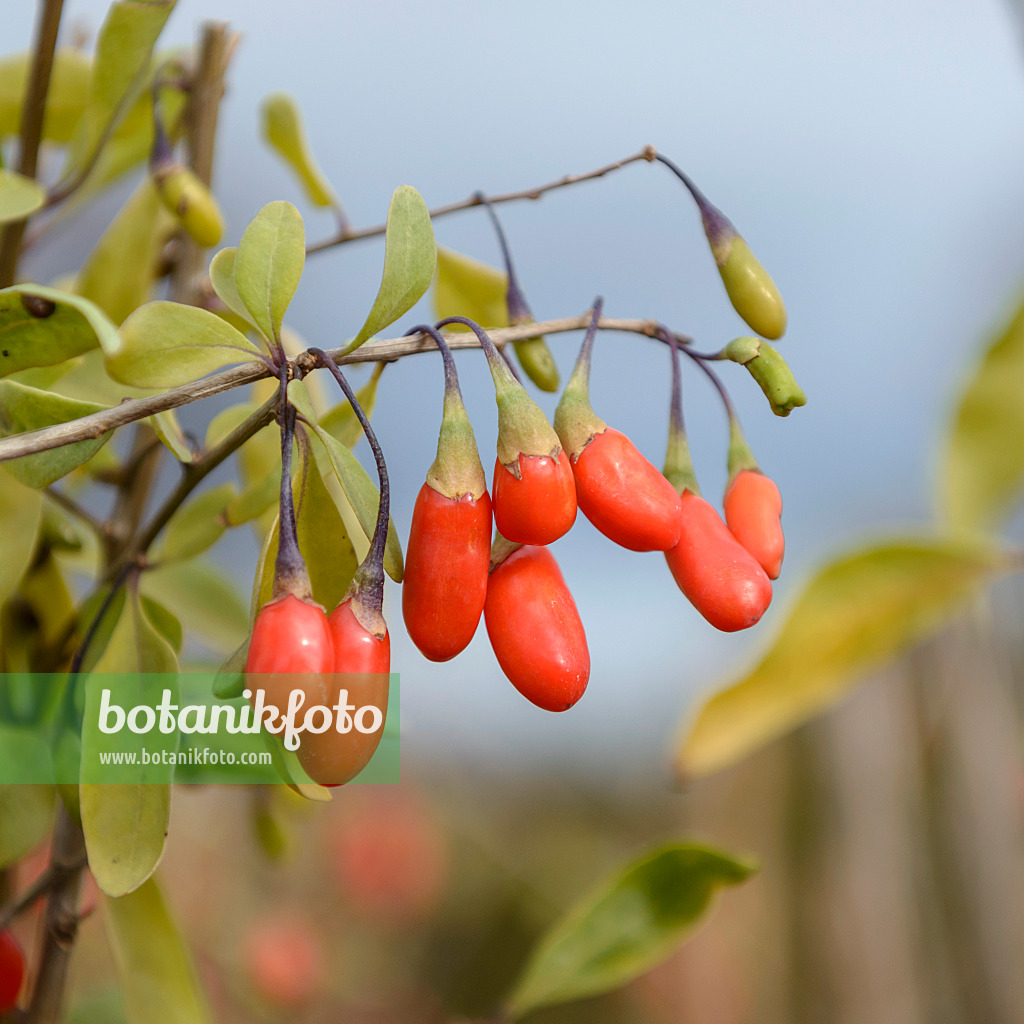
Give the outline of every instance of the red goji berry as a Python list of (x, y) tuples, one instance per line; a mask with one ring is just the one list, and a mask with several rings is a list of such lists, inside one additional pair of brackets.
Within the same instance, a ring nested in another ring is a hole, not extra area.
[(734, 631), (750, 627), (760, 619), (772, 599), (772, 586), (765, 572), (756, 560), (732, 535), (713, 506), (690, 490), (682, 494), (682, 529), (679, 544), (665, 553), (667, 563), (678, 586), (707, 621), (720, 630)]
[(519, 455), (517, 462), (519, 477), (498, 459), (495, 464), (492, 490), (495, 525), (499, 533), (515, 543), (542, 545), (550, 544), (569, 531), (575, 521), (577, 510), (576, 488), (571, 466), (564, 451), (559, 451), (556, 457)]
[(486, 490), (478, 500), (470, 494), (451, 499), (424, 482), (416, 499), (407, 549), (405, 575), (402, 590), (403, 616), (409, 635), (419, 650), (429, 659), (436, 662), (447, 661), (465, 649), (474, 635), (482, 613), (486, 596), (491, 536), (491, 502)]
[(484, 614), (490, 642), (501, 668), (519, 692), (537, 706), (549, 711), (563, 711), (573, 706), (583, 694), (589, 681), (590, 657), (585, 634), (575, 603), (552, 554), (545, 547), (525, 546), (513, 551), (490, 572)]
[(0, 931), (0, 1014), (6, 1014), (17, 1005), (18, 996), (24, 979), (25, 969), (24, 958), (19, 945), (9, 930)]
[(725, 520), (730, 531), (740, 543), (759, 563), (770, 578), (775, 580), (779, 575), (784, 555), (785, 543), (781, 522), (782, 501), (778, 486), (760, 471), (747, 469), (737, 473), (727, 489), (724, 499)]

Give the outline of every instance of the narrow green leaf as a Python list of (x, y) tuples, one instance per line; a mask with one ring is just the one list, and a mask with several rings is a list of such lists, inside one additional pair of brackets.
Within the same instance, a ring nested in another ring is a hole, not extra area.
[(1024, 389), (1024, 308), (1023, 304), (1008, 325), (989, 346), (962, 393), (945, 448), (941, 501), (945, 514), (953, 525), (962, 528), (988, 530), (997, 528), (1019, 499), (1024, 481), (1024, 403), (1020, 400)]
[(220, 250), (210, 262), (209, 273), (211, 284), (215, 292), (228, 309), (238, 317), (255, 327), (256, 323), (243, 302), (235, 283), (234, 272), (236, 249), (232, 247)]
[[(340, 513), (323, 480), (316, 464), (312, 460), (310, 465), (299, 469), (293, 480), (293, 491), (295, 496), (299, 547), (306, 561), (315, 600), (330, 611), (342, 600), (357, 567), (357, 559)], [(262, 607), (272, 596), (274, 570), (278, 544), (278, 525), (276, 520), (261, 555), (256, 587), (255, 608)]]
[(212, 1020), (203, 995), (186, 945), (172, 918), (156, 880), (151, 878), (130, 894), (104, 902), (104, 913), (112, 952), (120, 983), (123, 1012), (126, 1024), (208, 1024)]
[(853, 686), (860, 676), (912, 646), (934, 630), (968, 600), (1005, 563), (995, 548), (950, 540), (911, 540), (881, 542), (841, 558), (820, 570), (806, 586), (768, 652), (751, 672), (712, 696), (704, 703), (685, 733), (675, 765), (685, 779), (710, 774), (734, 762), (828, 708)]
[(155, 598), (180, 620), (190, 636), (195, 636), (215, 651), (225, 653), (235, 649), (248, 633), (249, 621), (246, 605), (221, 571), (198, 560), (166, 564), (143, 574), (141, 585), (144, 593)]
[(290, 166), (298, 178), (310, 202), (317, 206), (328, 207), (337, 203), (330, 185), (311, 152), (305, 133), (300, 111), (293, 97), (283, 93), (275, 93), (266, 97), (261, 106), (262, 128), (264, 139)]
[[(302, 380), (292, 380), (288, 387), (289, 400), (306, 420), (321, 443), (334, 473), (366, 537), (370, 538), (375, 527), (380, 497), (378, 488), (350, 449), (317, 424), (315, 414)], [(401, 582), (404, 570), (402, 551), (393, 519), (389, 519), (384, 565), (388, 575), (397, 582)]]
[(305, 236), (301, 214), (291, 203), (276, 201), (266, 205), (247, 227), (234, 255), (234, 280), (238, 295), (259, 329), (268, 340), (279, 340), (283, 317), (299, 284), (305, 261)]
[(35, 284), (23, 284), (0, 290), (0, 377), (30, 367), (49, 366), (79, 355), (100, 345), (106, 350), (118, 344), (116, 328), (98, 307), (80, 296)]
[(42, 520), (43, 498), (40, 491), (24, 486), (6, 474), (0, 477), (0, 535), (4, 539), (0, 546), (0, 606), (4, 603), (16, 590), (33, 557), (37, 536)]
[[(169, 817), (173, 765), (153, 764), (139, 768), (140, 783), (93, 784), (83, 783), (80, 788), (81, 815), (90, 867), (99, 887), (109, 896), (122, 896), (140, 887), (153, 872), (162, 855)], [(177, 660), (173, 648), (147, 618), (137, 592), (131, 593), (102, 655), (85, 684), (86, 699), (82, 735), (83, 764), (98, 764), (98, 751), (112, 749), (112, 737), (99, 734), (99, 712), (104, 673), (132, 673), (134, 677), (121, 694), (125, 707), (149, 702), (146, 673), (177, 673)], [(168, 738), (137, 734), (125, 730), (115, 735), (118, 749), (137, 752), (146, 744), (151, 747)], [(177, 702), (177, 692), (172, 692), (172, 701)]]
[(153, 415), (147, 419), (161, 442), (180, 462), (187, 463), (193, 461), (195, 453), (178, 420), (176, 410), (170, 409)]
[(174, 228), (173, 218), (163, 209), (150, 177), (146, 175), (95, 245), (76, 278), (75, 291), (100, 307), (115, 324), (121, 325), (129, 314), (149, 300), (158, 272), (163, 244)]
[[(435, 315), (438, 320), (457, 315), (468, 317), (486, 328), (498, 328), (508, 326), (508, 313), (506, 301), (507, 275), (502, 271), (451, 249), (437, 246), (437, 270), (433, 295)], [(452, 325), (445, 330), (469, 330), (459, 325)]]
[(45, 838), (53, 823), (54, 794), (52, 787), (41, 785), (10, 784), (0, 786), (0, 869), (5, 868), (19, 860)]
[[(0, 438), (63, 423), (107, 408), (95, 403), (78, 401), (7, 380), (0, 380)], [(4, 467), (19, 481), (29, 487), (44, 488), (87, 461), (111, 437), (109, 432), (97, 438), (75, 443), (6, 462)]]
[(717, 889), (743, 883), (757, 867), (710, 848), (690, 843), (671, 843), (658, 847), (626, 865), (590, 894), (549, 931), (535, 950), (507, 1006), (514, 1018), (536, 1008), (603, 993), (622, 986), (657, 965), (673, 951), (704, 915)]
[(70, 144), (65, 175), (73, 169), (85, 166), (110, 130), (121, 122), (141, 93), (147, 81), (153, 48), (175, 4), (175, 0), (113, 0), (98, 34), (85, 107)]
[(22, 221), (44, 205), (46, 198), (45, 189), (35, 180), (10, 170), (0, 169), (0, 223)]
[(161, 543), (155, 549), (154, 560), (160, 563), (193, 558), (205, 551), (219, 540), (226, 528), (225, 507), (235, 494), (235, 488), (232, 483), (227, 482), (204, 491), (187, 502), (173, 516), (165, 529)]
[(246, 337), (214, 314), (199, 308), (166, 301), (157, 301), (145, 305), (129, 316), (120, 329), (120, 348), (106, 358), (108, 373), (117, 380), (140, 387), (173, 387), (195, 380), (227, 365), (250, 361), (259, 357), (260, 351)]
[[(55, 53), (47, 92), (42, 134), (43, 140), (61, 143), (69, 141), (85, 107), (92, 62), (88, 55), (73, 47), (58, 47)], [(29, 53), (21, 53), (4, 57), (0, 62), (0, 137), (17, 135), (19, 131), (25, 91), (30, 71)]]
[(433, 278), (436, 261), (436, 248), (428, 208), (419, 193), (411, 186), (401, 186), (393, 193), (387, 217), (384, 266), (380, 288), (367, 319), (346, 351), (352, 351), (403, 315), (425, 294)]
[(180, 655), (184, 639), (184, 633), (182, 625), (179, 619), (165, 607), (150, 597), (142, 594), (141, 603), (145, 616), (157, 631), (167, 642), (171, 647), (176, 655)]

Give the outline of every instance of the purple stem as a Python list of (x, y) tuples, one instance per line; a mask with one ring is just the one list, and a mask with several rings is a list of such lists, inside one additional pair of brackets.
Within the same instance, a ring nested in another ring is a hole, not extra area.
[(327, 368), (335, 378), (349, 402), (361, 426), (374, 455), (380, 486), (380, 494), (377, 517), (368, 553), (357, 573), (359, 589), (365, 597), (370, 599), (378, 612), (382, 609), (384, 580), (383, 562), (387, 539), (390, 510), (390, 493), (388, 472), (382, 449), (370, 423), (355, 394), (341, 370), (332, 358), (325, 351), (312, 347), (309, 351), (319, 365)]

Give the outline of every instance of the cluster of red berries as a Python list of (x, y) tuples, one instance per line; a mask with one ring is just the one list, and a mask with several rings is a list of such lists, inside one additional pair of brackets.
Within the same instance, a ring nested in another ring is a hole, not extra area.
[[(390, 663), (390, 638), (382, 615), (383, 555), (388, 519), (388, 483), (382, 457), (378, 464), (381, 474), (381, 507), (369, 554), (360, 566), (345, 597), (330, 614), (313, 599), (308, 573), (298, 546), (290, 471), (296, 411), (287, 402), (287, 365), (281, 369), (282, 473), (278, 545), (273, 597), (257, 614), (249, 641), (245, 667), (246, 677), (255, 676), (253, 688), (262, 687), (267, 701), (281, 708), (288, 707), (291, 690), (303, 690), (304, 705), (331, 708), (339, 698), (338, 688), (345, 688), (352, 705), (377, 707), (386, 716)], [(354, 778), (368, 763), (380, 742), (381, 729), (368, 733), (327, 728), (306, 732), (296, 754), (311, 779), (323, 785), (340, 785)], [(339, 368), (325, 356), (325, 363), (335, 374), (371, 437), (373, 433)], [(375, 453), (380, 451), (373, 437)]]
[[(708, 363), (723, 358), (745, 365), (780, 416), (807, 401), (781, 356), (764, 338), (778, 339), (786, 328), (786, 312), (776, 287), (732, 224), (670, 160), (658, 154), (696, 200), (710, 246), (732, 305), (759, 337), (738, 338), (712, 356), (683, 349), (713, 381), (723, 400), (730, 420), (729, 481), (724, 502), (725, 519), (700, 495), (683, 426), (678, 339), (665, 329), (659, 335), (671, 348), (673, 381), (668, 452), (661, 472), (627, 438), (595, 415), (588, 396), (591, 356), (602, 307), (597, 300), (580, 354), (551, 424), (481, 327), (464, 317), (450, 317), (409, 331), (432, 336), (445, 361), (445, 398), (437, 454), (415, 503), (404, 576), (403, 616), (411, 638), (428, 660), (445, 662), (467, 648), (483, 615), (492, 647), (503, 672), (526, 698), (547, 711), (565, 711), (580, 699), (590, 679), (590, 654), (576, 605), (548, 546), (571, 530), (579, 509), (606, 537), (632, 551), (662, 551), (677, 585), (708, 622), (726, 632), (753, 626), (767, 610), (784, 553), (779, 490), (760, 470), (742, 434), (729, 397)], [(282, 478), (280, 531), (273, 600), (259, 611), (249, 646), (246, 673), (286, 674), (283, 685), (295, 689), (287, 674), (305, 673), (319, 703), (325, 698), (323, 677), (336, 673), (371, 673), (386, 686), (391, 647), (382, 614), (384, 546), (389, 514), (386, 466), (372, 429), (337, 365), (319, 349), (310, 353), (334, 374), (354, 409), (373, 450), (381, 483), (378, 517), (369, 552), (342, 603), (329, 616), (314, 601), (296, 539), (290, 477), (293, 413), (287, 401), (287, 366), (281, 367)], [(474, 331), (488, 359), (498, 407), (498, 443), (490, 493), (450, 352), (439, 329), (455, 322)], [(371, 756), (379, 737), (353, 758), (334, 734), (313, 735), (299, 748), (300, 761), (314, 780), (328, 785), (347, 781)], [(523, 370), (545, 391), (557, 389), (557, 370), (542, 337), (515, 343)], [(506, 265), (506, 303), (510, 324), (535, 322), (517, 282), (505, 237), (493, 208), (480, 196), (494, 223)]]
[[(438, 457), (419, 493), (413, 514), (403, 589), (403, 615), (411, 638), (427, 659), (446, 662), (467, 647), (483, 614), (491, 645), (503, 671), (520, 692), (540, 708), (565, 711), (580, 699), (589, 681), (590, 659), (585, 633), (575, 604), (548, 545), (570, 531), (579, 509), (606, 537), (632, 551), (663, 551), (677, 584), (706, 619), (721, 630), (736, 630), (755, 624), (767, 608), (782, 559), (781, 503), (776, 485), (753, 467), (736, 472), (726, 497), (727, 525), (697, 491), (691, 468), (682, 470), (680, 488), (641, 454), (630, 439), (595, 416), (589, 402), (589, 366), (601, 305), (598, 300), (574, 373), (560, 402), (552, 428), (480, 328), (462, 318), (449, 318), (474, 328), (489, 359), (499, 408), (499, 448), (492, 479), (492, 503), (462, 402), (450, 353), (437, 329), (422, 325), (413, 330), (431, 335), (445, 356), (447, 388)], [(491, 544), (491, 511), (498, 536)], [(674, 352), (674, 371), (678, 383), (678, 355)]]

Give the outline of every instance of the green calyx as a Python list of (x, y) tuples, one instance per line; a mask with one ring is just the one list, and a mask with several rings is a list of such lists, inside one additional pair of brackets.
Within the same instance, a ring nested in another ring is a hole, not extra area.
[(480, 458), (473, 429), (457, 386), (446, 389), (443, 416), (439, 435), (436, 458), (427, 473), (427, 482), (434, 490), (455, 501), (469, 493), (475, 500), (480, 498), (486, 489), (486, 477)]
[(734, 416), (730, 418), (730, 440), (728, 454), (728, 481), (730, 485), (739, 473), (745, 471), (753, 471), (760, 472), (760, 468), (746, 439), (738, 420)]
[(767, 397), (775, 414), (779, 416), (788, 416), (792, 409), (806, 404), (806, 395), (797, 383), (789, 367), (777, 350), (766, 341), (751, 337), (743, 337), (732, 340), (722, 351), (723, 356), (746, 367)]
[(712, 248), (726, 290), (733, 307), (751, 329), (769, 339), (777, 339), (785, 332), (787, 321), (786, 310), (780, 294), (771, 277), (754, 255), (746, 241), (736, 233), (728, 242)]
[(681, 495), (687, 491), (699, 496), (701, 492), (697, 480), (686, 433), (679, 424), (672, 422), (670, 426), (666, 456), (663, 474)]
[(554, 420), (554, 427), (563, 448), (574, 462), (579, 458), (587, 444), (596, 436), (607, 429), (607, 424), (593, 411), (589, 396), (589, 357), (584, 365), (581, 359), (577, 364), (556, 409)]
[(518, 461), (520, 454), (556, 458), (561, 450), (559, 439), (544, 413), (515, 378), (499, 354), (488, 352), (488, 361), (494, 383), (498, 416), (497, 454), (500, 462), (518, 476), (519, 472)]
[(557, 391), (560, 381), (558, 369), (547, 342), (543, 336), (537, 336), (512, 343), (518, 362), (529, 379), (541, 390), (552, 393)]

